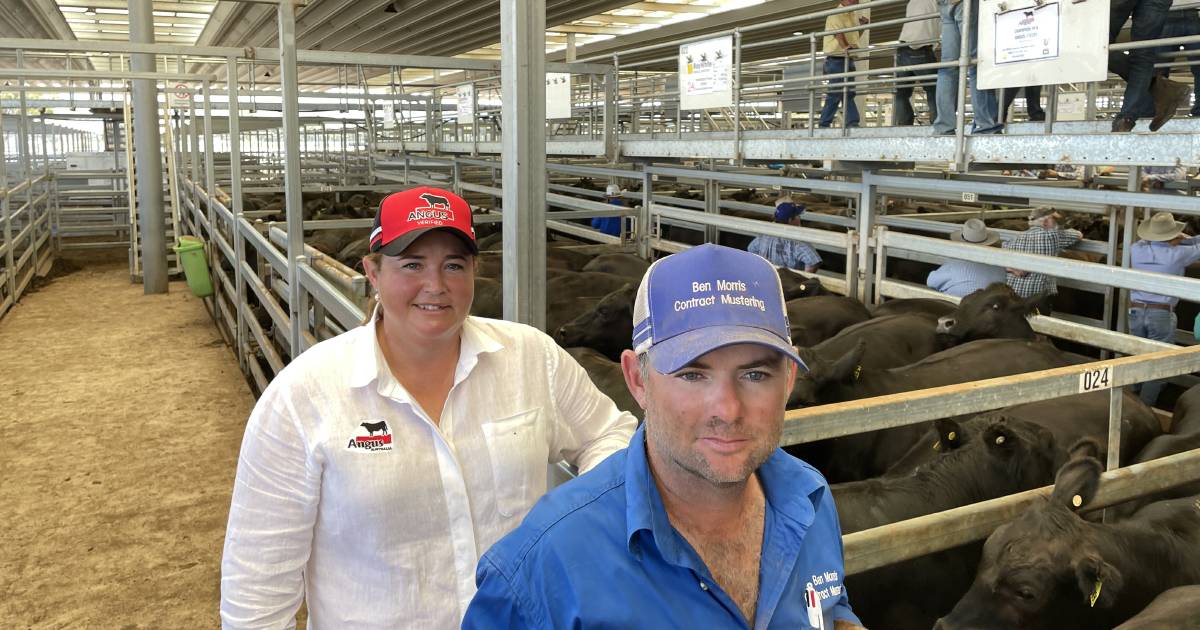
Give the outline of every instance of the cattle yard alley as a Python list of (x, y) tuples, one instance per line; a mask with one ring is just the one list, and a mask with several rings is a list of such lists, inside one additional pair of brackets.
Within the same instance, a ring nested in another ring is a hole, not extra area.
[(56, 260), (56, 267), (71, 268), (25, 298), (0, 323), (0, 474), (5, 481), (0, 487), (0, 624), (4, 627), (69, 628), (150, 628), (214, 627), (218, 624), (219, 564), (231, 489), (243, 427), (254, 400), (229, 350), (197, 300), (180, 281), (166, 294), (145, 296), (140, 285), (130, 284), (124, 251), (102, 256), (91, 254)]

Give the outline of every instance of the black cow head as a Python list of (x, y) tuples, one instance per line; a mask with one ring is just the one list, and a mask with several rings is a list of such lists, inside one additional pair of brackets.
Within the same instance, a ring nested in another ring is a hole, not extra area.
[(824, 288), (818, 276), (808, 276), (780, 266), (777, 270), (780, 279), (785, 301), (806, 297), (829, 294)]
[(1034, 339), (1036, 335), (1026, 318), (1036, 313), (1036, 305), (1044, 296), (1039, 294), (1023, 300), (1006, 284), (997, 283), (964, 297), (954, 312), (938, 320), (937, 333), (948, 335), (959, 343), (981, 339), (995, 338)]
[(1104, 559), (1091, 529), (1075, 512), (1092, 501), (1098, 488), (1102, 465), (1096, 458), (1100, 447), (1093, 440), (1082, 440), (1070, 449), (1071, 457), (1058, 472), (1050, 499), (1044, 506), (1029, 510), (1014, 521), (998, 528), (987, 540), (976, 579), (967, 595), (935, 626), (935, 630), (1002, 628), (1085, 628), (1110, 626), (1098, 621), (1115, 602), (1123, 584), (1121, 573)]
[(835, 384), (852, 382), (862, 374), (861, 362), (866, 349), (866, 340), (860, 340), (855, 347), (842, 356), (835, 360), (824, 359), (808, 348), (798, 348), (799, 357), (804, 361), (807, 370), (801, 369), (797, 371), (794, 387), (788, 401), (788, 407), (792, 408), (822, 404), (827, 401), (827, 397), (822, 395), (822, 390)]
[(553, 334), (556, 341), (564, 347), (585, 346), (593, 348), (614, 361), (620, 360), (622, 351), (631, 347), (633, 330), (632, 317), (632, 305), (637, 291), (632, 284), (626, 284), (621, 288), (603, 297), (594, 308), (560, 327)]

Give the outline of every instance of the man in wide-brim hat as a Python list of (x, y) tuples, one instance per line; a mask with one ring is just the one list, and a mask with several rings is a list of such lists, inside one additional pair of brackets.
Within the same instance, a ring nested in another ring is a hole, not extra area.
[[(964, 259), (949, 259), (937, 269), (930, 273), (926, 283), (930, 288), (952, 296), (963, 297), (992, 284), (1005, 282), (1005, 269), (998, 267), (979, 263)], [(988, 229), (982, 219), (974, 218), (966, 221), (961, 228), (950, 235), (951, 240), (964, 243), (985, 246), (993, 245), (1001, 239), (994, 231)]]
[[(1200, 259), (1200, 239), (1184, 235), (1185, 224), (1177, 221), (1170, 212), (1157, 212), (1149, 219), (1143, 221), (1138, 225), (1137, 234), (1141, 240), (1133, 244), (1131, 251), (1131, 264), (1134, 269), (1182, 276), (1186, 267)], [(1134, 289), (1130, 294), (1128, 317), (1130, 334), (1149, 339), (1171, 343), (1178, 323), (1174, 308), (1180, 298), (1151, 293)], [(1142, 383), (1140, 390), (1140, 398), (1151, 406), (1155, 403), (1165, 384), (1165, 380)]]

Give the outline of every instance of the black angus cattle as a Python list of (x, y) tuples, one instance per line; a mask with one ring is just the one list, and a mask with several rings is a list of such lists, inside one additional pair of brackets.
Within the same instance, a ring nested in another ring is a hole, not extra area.
[[(979, 420), (995, 415), (999, 415), (1039, 425), (1051, 432), (1060, 446), (1070, 444), (1081, 438), (1089, 438), (1100, 444), (1102, 451), (1107, 449), (1109, 406), (1109, 391), (1099, 391), (1090, 393), (1015, 405), (982, 414), (960, 424), (957, 431), (951, 437), (939, 432), (936, 427), (928, 429), (920, 440), (887, 471), (888, 475), (905, 474), (934, 459), (940, 454), (970, 442), (978, 432), (976, 425)], [(1160, 423), (1153, 411), (1132, 393), (1124, 391), (1122, 409), (1121, 461), (1125, 466), (1133, 462), (1139, 451), (1161, 435)], [(1064, 463), (1066, 455), (1061, 453), (1057, 465)]]
[(471, 315), (497, 319), (503, 317), (503, 295), (501, 283), (494, 279), (477, 276), (474, 279), (474, 295), (470, 311)]
[(893, 299), (870, 308), (873, 317), (882, 317), (890, 315), (907, 314), (922, 314), (937, 319), (950, 314), (956, 309), (956, 305), (950, 301), (934, 298), (912, 298), (908, 299)]
[(591, 348), (581, 347), (572, 347), (565, 350), (582, 365), (597, 388), (614, 402), (619, 410), (627, 411), (639, 418), (643, 416), (643, 411), (629, 391), (624, 379), (620, 363), (611, 360)]
[(870, 314), (862, 303), (853, 298), (833, 295), (820, 295), (816, 296), (787, 300), (786, 305), (792, 343), (798, 346), (812, 346), (832, 337), (848, 326), (870, 319)]
[(650, 263), (641, 258), (631, 254), (621, 253), (600, 254), (583, 266), (582, 270), (608, 273), (625, 276), (632, 279), (636, 283), (641, 279)]
[(636, 290), (631, 283), (603, 297), (593, 308), (553, 331), (554, 339), (563, 347), (582, 346), (590, 347), (611, 360), (619, 360), (622, 351), (632, 347), (632, 311)]
[[(1047, 485), (1053, 479), (1058, 448), (1052, 434), (1036, 424), (993, 416), (980, 425), (981, 437), (908, 475), (831, 485), (843, 534), (867, 529)], [(980, 547), (979, 543), (951, 549), (847, 577), (846, 581), (854, 610), (867, 627), (900, 630), (927, 630), (963, 596), (977, 567)], [(938, 421), (941, 430), (952, 435), (958, 424), (951, 421)], [(1083, 446), (1097, 453), (1095, 443), (1086, 441)]]
[(806, 297), (810, 297), (829, 294), (822, 284), (818, 276), (807, 276), (799, 272), (783, 267), (777, 267), (777, 272), (780, 278), (782, 288), (785, 301)]
[(1157, 596), (1145, 610), (1118, 626), (1114, 630), (1200, 630), (1200, 585), (1192, 585), (1172, 588)]
[(995, 283), (984, 289), (977, 291), (963, 298), (955, 310), (939, 320), (939, 331), (949, 335), (959, 342), (994, 338), (1033, 339), (1036, 335), (1028, 321), (1028, 317), (1036, 313), (1036, 304), (1044, 297), (1040, 295), (1022, 299), (1007, 284)]
[(932, 316), (910, 313), (872, 318), (845, 328), (832, 337), (810, 348), (809, 351), (825, 361), (834, 361), (855, 350), (860, 342), (865, 342), (865, 350), (859, 362), (864, 369), (884, 369), (908, 365), (946, 348), (948, 344), (935, 332), (936, 324)]
[[(866, 350), (866, 343), (862, 341), (851, 351), (834, 361), (830, 361), (801, 348), (801, 357), (809, 368), (798, 375), (789, 403), (790, 407), (807, 406), (867, 398), (1065, 366), (1071, 361), (1047, 342), (1004, 339), (991, 339), (967, 343), (939, 352), (913, 364), (891, 369), (862, 368), (862, 358)], [(921, 423), (863, 434), (840, 437), (795, 448), (793, 452), (818, 468), (833, 481), (853, 481), (882, 475), (905, 455), (924, 432), (926, 426)]]
[(1013, 521), (998, 528), (986, 541), (976, 577), (968, 592), (936, 626), (935, 630), (1019, 628), (1023, 629), (1088, 630), (1113, 627), (1135, 616), (1161, 593), (1173, 587), (1200, 583), (1200, 507), (1194, 497), (1150, 504), (1129, 519), (1111, 525), (1084, 520), (1073, 510), (1089, 506), (1096, 494), (1103, 465), (1093, 457), (1081, 456), (1072, 458), (1057, 474), (1052, 494), (1043, 505), (1032, 508)]
[[(1141, 463), (1195, 449), (1200, 449), (1200, 384), (1189, 389), (1177, 399), (1170, 432), (1156, 437), (1144, 445), (1134, 458), (1133, 463)], [(1200, 481), (1194, 481), (1158, 493), (1137, 499), (1118, 506), (1114, 510), (1120, 514), (1131, 514), (1144, 505), (1153, 501), (1200, 494)]]
[(386, 421), (380, 421), (372, 423), (365, 422), (360, 424), (360, 426), (368, 430), (369, 435), (375, 435), (376, 431), (382, 434), (387, 434), (387, 426)]

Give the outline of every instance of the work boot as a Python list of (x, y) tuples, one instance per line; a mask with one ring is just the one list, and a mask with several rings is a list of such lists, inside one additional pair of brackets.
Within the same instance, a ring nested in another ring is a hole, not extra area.
[(1132, 131), (1136, 123), (1134, 119), (1118, 117), (1113, 120), (1112, 127), (1112, 132), (1116, 132), (1120, 133)]
[(1150, 131), (1156, 131), (1174, 116), (1178, 109), (1188, 104), (1190, 89), (1188, 85), (1162, 78), (1156, 77), (1151, 87), (1151, 91), (1155, 107), (1155, 115), (1150, 125)]

